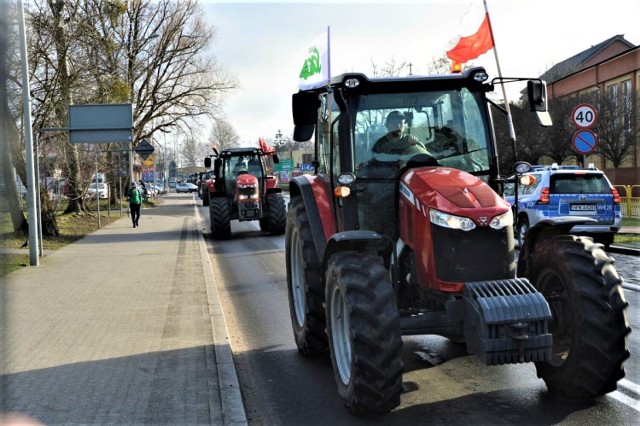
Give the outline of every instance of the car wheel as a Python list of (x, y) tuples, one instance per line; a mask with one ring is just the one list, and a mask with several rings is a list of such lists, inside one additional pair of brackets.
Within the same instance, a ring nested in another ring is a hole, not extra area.
[(518, 220), (517, 225), (517, 234), (516, 232), (517, 237), (517, 241), (520, 247), (523, 247), (524, 242), (527, 231), (528, 233), (529, 227), (530, 227), (529, 222), (526, 216), (523, 216)]

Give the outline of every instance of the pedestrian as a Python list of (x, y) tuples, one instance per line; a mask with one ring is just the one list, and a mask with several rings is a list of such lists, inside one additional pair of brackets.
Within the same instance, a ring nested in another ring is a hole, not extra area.
[(132, 182), (128, 193), (129, 205), (131, 213), (131, 217), (134, 228), (139, 226), (139, 221), (141, 210), (142, 197), (139, 189), (136, 184)]

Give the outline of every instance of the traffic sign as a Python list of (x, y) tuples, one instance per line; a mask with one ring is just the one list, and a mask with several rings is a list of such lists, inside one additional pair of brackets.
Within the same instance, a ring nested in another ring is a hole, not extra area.
[(135, 152), (144, 160), (145, 160), (153, 153), (155, 149), (154, 148), (146, 139), (142, 139), (134, 149)]
[(583, 103), (575, 107), (572, 113), (572, 119), (574, 124), (578, 127), (586, 129), (594, 126), (597, 120), (597, 113), (596, 108), (589, 104)]
[(584, 155), (590, 154), (595, 151), (597, 144), (597, 135), (592, 131), (587, 129), (583, 129), (576, 132), (573, 137), (572, 145), (574, 150), (578, 153)]

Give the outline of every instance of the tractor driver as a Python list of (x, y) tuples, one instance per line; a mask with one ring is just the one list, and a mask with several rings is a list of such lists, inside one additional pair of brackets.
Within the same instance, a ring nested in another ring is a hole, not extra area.
[(406, 162), (412, 157), (419, 154), (425, 154), (429, 155), (429, 153), (422, 143), (421, 144), (415, 136), (408, 134), (404, 134), (406, 127), (405, 118), (399, 111), (394, 110), (387, 115), (385, 123), (388, 133), (377, 141), (374, 145), (372, 149), (374, 159), (381, 162)]

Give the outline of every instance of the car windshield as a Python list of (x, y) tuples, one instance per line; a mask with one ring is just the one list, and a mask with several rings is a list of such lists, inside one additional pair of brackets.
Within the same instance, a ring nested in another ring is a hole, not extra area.
[(549, 193), (552, 194), (611, 194), (611, 189), (607, 180), (602, 174), (579, 174), (557, 174), (551, 175)]
[(373, 146), (391, 130), (387, 128), (387, 118), (392, 111), (404, 120), (404, 134), (414, 136), (430, 155), (436, 158), (440, 165), (452, 167), (471, 172), (489, 172), (489, 137), (480, 95), (463, 88), (459, 90), (454, 90), (414, 93), (374, 94), (360, 96), (355, 126), (353, 130), (353, 139), (356, 165), (365, 163), (373, 159)]

